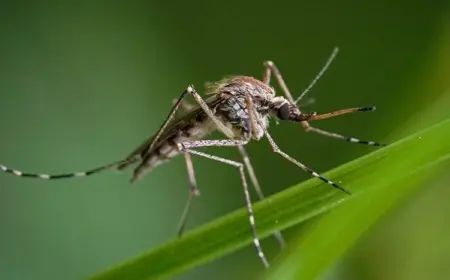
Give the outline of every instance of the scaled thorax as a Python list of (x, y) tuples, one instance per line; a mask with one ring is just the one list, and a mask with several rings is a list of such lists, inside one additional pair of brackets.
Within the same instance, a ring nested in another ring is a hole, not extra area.
[[(219, 103), (215, 110), (216, 115), (224, 121), (233, 131), (235, 138), (248, 140), (252, 138), (258, 140), (262, 138), (268, 127), (270, 117), (276, 117), (282, 120), (298, 121), (303, 121), (309, 119), (314, 114), (302, 114), (296, 105), (291, 103), (282, 96), (275, 96), (275, 90), (270, 86), (254, 78), (246, 76), (234, 76), (236, 77), (226, 78), (214, 83), (207, 84), (207, 94), (213, 94), (219, 96), (223, 101)], [(248, 97), (251, 102), (255, 128), (253, 134), (251, 127), (251, 120), (249, 112), (249, 106)]]

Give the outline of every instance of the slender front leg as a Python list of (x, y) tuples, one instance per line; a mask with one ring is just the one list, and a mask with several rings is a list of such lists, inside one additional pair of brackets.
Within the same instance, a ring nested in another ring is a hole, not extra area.
[[(306, 132), (314, 132), (321, 135), (332, 138), (343, 140), (347, 142), (355, 143), (372, 146), (386, 146), (386, 144), (379, 143), (374, 141), (370, 141), (362, 140), (352, 137), (348, 137), (343, 135), (327, 131), (311, 126), (310, 123), (305, 121), (306, 122), (302, 122), (303, 127)], [(312, 117), (310, 121), (316, 120), (320, 120), (334, 117), (345, 114), (358, 112), (375, 111), (376, 108), (372, 106), (367, 107), (351, 108), (339, 110), (323, 114), (319, 114)]]
[(385, 146), (388, 144), (385, 144), (373, 141), (360, 140), (360, 139), (352, 137), (348, 137), (343, 135), (331, 132), (324, 130), (311, 126), (308, 122), (304, 122), (304, 128), (306, 132), (312, 132), (328, 137), (343, 140), (347, 142), (360, 144), (379, 147)]
[[(339, 49), (336, 47), (320, 71), (309, 85), (295, 101), (294, 101), (290, 92), (280, 72), (276, 66), (272, 61), (268, 61), (264, 62), (265, 70), (263, 78), (263, 83), (270, 84), (271, 73), (273, 72), (276, 80), (280, 86), (286, 98), (293, 104), (297, 104), (305, 95), (317, 82), (323, 75), (337, 55)], [(306, 132), (313, 132), (324, 136), (342, 140), (353, 143), (374, 146), (385, 146), (387, 145), (373, 141), (368, 141), (346, 136), (316, 128), (310, 125), (308, 121), (302, 121), (301, 124)], [(316, 120), (334, 117), (340, 115), (354, 112), (369, 111), (374, 111), (376, 107), (370, 106), (369, 107), (353, 108), (340, 110), (325, 114), (315, 116), (312, 120)]]
[(332, 181), (329, 180), (324, 177), (316, 172), (305, 165), (296, 160), (281, 150), (280, 150), (278, 146), (268, 132), (265, 129), (265, 135), (267, 138), (274, 152), (279, 154), (286, 159), (292, 163), (293, 163), (302, 169), (306, 172), (328, 184), (350, 195), (351, 193), (345, 189), (341, 187)]
[[(350, 194), (350, 192), (349, 192), (335, 183), (327, 179), (313, 170), (293, 158), (284, 152), (280, 150), (278, 146), (270, 135), (265, 127), (260, 123), (259, 122), (259, 126), (264, 129), (264, 134), (268, 140), (274, 152), (279, 154), (289, 161), (300, 167), (302, 169), (310, 174), (315, 177), (319, 178), (319, 179), (348, 194)], [(250, 97), (245, 100), (247, 101), (247, 105), (249, 109), (250, 116), (254, 116), (255, 119), (256, 112), (253, 108), (253, 102)]]

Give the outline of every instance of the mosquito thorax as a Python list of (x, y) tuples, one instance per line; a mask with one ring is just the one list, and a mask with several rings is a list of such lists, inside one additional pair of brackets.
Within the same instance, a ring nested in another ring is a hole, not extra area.
[[(208, 85), (207, 89), (207, 93), (219, 95), (222, 100), (216, 108), (215, 114), (232, 128), (236, 138), (243, 139), (248, 139), (252, 138), (258, 140), (263, 137), (265, 128), (267, 128), (270, 111), (270, 105), (275, 97), (275, 92), (272, 87), (254, 78), (246, 76), (234, 76), (236, 77), (226, 78), (214, 83)], [(252, 135), (251, 130), (251, 122), (246, 98), (250, 98), (253, 105), (253, 110), (255, 117), (256, 130)]]

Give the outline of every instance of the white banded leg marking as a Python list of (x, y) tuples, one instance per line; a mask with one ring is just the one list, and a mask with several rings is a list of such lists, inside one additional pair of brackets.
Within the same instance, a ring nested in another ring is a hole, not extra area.
[[(284, 95), (291, 103), (296, 104), (302, 99), (305, 95), (316, 83), (323, 75), (329, 67), (336, 56), (339, 50), (336, 46), (325, 64), (313, 80), (305, 90), (301, 94), (295, 102), (280, 72), (276, 66), (273, 61), (267, 61), (264, 63), (265, 69), (262, 81), (269, 86), (272, 72), (275, 78), (281, 89)], [(386, 144), (380, 143), (373, 141), (366, 141), (351, 137), (347, 137), (342, 135), (326, 131), (310, 126), (308, 122), (304, 121), (302, 124), (306, 132), (311, 131), (325, 136), (343, 140), (348, 142), (355, 143), (372, 146), (381, 147), (388, 145)], [(372, 107), (363, 107), (358, 111), (374, 111), (376, 107), (370, 106)]]
[[(264, 195), (257, 178), (249, 157), (243, 145), (237, 146), (248, 172), (250, 179), (255, 190), (259, 200), (264, 200)], [(286, 248), (286, 243), (280, 231), (275, 231), (273, 234), (279, 245), (281, 249)], [(255, 118), (252, 118), (253, 114), (250, 114), (252, 121), (250, 122), (251, 126), (252, 134), (255, 134), (256, 128), (255, 129), (256, 122)], [(248, 104), (248, 108), (254, 108), (251, 98), (247, 98), (246, 100)]]
[(278, 153), (279, 154), (286, 159), (291, 162), (298, 166), (305, 171), (312, 175), (312, 176), (317, 178), (337, 189), (338, 189), (344, 192), (349, 195), (351, 194), (351, 193), (342, 187), (332, 181), (327, 179), (313, 170), (293, 158), (284, 152), (280, 150), (278, 146), (268, 132), (265, 129), (265, 134), (274, 152)]
[(200, 195), (200, 192), (197, 186), (194, 167), (193, 168), (193, 163), (191, 158), (190, 153), (184, 153), (186, 168), (187, 170), (189, 183), (190, 187), (189, 196), (184, 209), (178, 225), (178, 228), (177, 233), (178, 237), (181, 237), (184, 232), (186, 225), (188, 217), (189, 212), (191, 208), (192, 202), (195, 197)]
[(304, 126), (306, 132), (314, 132), (316, 133), (324, 136), (343, 140), (347, 142), (360, 144), (372, 146), (381, 147), (386, 146), (386, 144), (379, 143), (374, 141), (370, 141), (362, 140), (352, 137), (347, 137), (343, 135), (331, 132), (326, 131), (321, 129), (310, 126), (307, 122)]
[(81, 172), (77, 172), (61, 174), (49, 174), (29, 173), (14, 169), (8, 167), (0, 164), (0, 170), (6, 173), (21, 177), (34, 178), (47, 180), (64, 179), (79, 177), (89, 176), (100, 172), (106, 170), (114, 168), (120, 165), (128, 162), (130, 160), (122, 160), (113, 163), (104, 165), (87, 171)]

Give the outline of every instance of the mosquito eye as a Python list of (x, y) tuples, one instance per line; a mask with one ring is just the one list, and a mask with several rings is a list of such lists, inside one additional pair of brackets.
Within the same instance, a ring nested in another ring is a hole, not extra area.
[(279, 108), (278, 113), (278, 118), (280, 118), (282, 120), (289, 120), (290, 116), (289, 108), (289, 104), (287, 103), (285, 103)]

